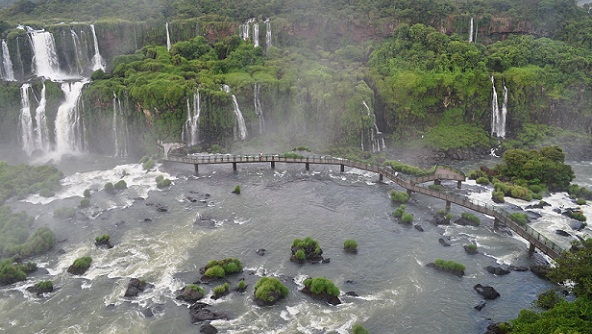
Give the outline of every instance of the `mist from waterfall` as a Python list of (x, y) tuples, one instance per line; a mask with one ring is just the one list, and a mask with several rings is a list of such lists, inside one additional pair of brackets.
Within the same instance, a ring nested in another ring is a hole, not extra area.
[[(241, 112), (235, 95), (233, 93), (232, 96), (234, 107), (234, 112), (236, 116), (237, 120), (237, 124), (239, 132), (239, 139), (241, 140), (245, 140), (247, 136), (247, 131), (245, 122), (243, 116)], [(223, 88), (223, 89), (226, 93), (230, 93), (230, 87), (224, 83)]]
[(114, 156), (119, 157), (128, 157), (128, 129), (125, 106), (122, 105), (121, 101), (115, 92), (113, 92), (113, 111), (112, 128), (114, 139)]

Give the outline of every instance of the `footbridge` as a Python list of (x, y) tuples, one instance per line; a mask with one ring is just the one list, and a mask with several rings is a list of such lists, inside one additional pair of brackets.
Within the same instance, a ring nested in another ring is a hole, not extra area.
[(346, 167), (377, 173), (381, 182), (385, 177), (404, 189), (410, 194), (414, 192), (444, 200), (446, 204), (446, 210), (450, 210), (452, 203), (479, 213), (494, 217), (494, 228), (504, 224), (527, 241), (529, 245), (529, 252), (533, 253), (536, 248), (552, 258), (558, 257), (563, 249), (556, 244), (527, 225), (523, 225), (511, 216), (506, 210), (468, 198), (450, 191), (436, 190), (418, 184), (433, 181), (438, 184), (443, 180), (452, 180), (457, 181), (457, 188), (460, 188), (461, 182), (465, 180), (464, 174), (451, 168), (443, 167), (437, 167), (432, 175), (409, 179), (404, 178), (389, 167), (379, 166), (337, 157), (317, 155), (308, 156), (269, 154), (243, 155), (217, 154), (175, 155), (168, 152), (161, 160), (164, 161), (194, 165), (195, 174), (199, 172), (199, 165), (226, 164), (232, 164), (233, 170), (237, 170), (238, 164), (251, 163), (269, 163), (272, 170), (277, 163), (304, 164), (307, 171), (311, 164), (328, 165), (335, 165), (340, 166), (340, 171), (344, 172)]

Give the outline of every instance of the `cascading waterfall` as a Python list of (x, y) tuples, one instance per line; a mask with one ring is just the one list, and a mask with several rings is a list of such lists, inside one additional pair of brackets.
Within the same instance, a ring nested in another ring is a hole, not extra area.
[(71, 33), (74, 49), (76, 59), (75, 60), (76, 73), (75, 74), (79, 76), (83, 74), (84, 69), (83, 64), (83, 55), (79, 37), (74, 30), (71, 30)]
[(170, 51), (171, 47), (171, 42), (169, 30), (169, 25), (167, 21), (165, 25), (166, 31), (167, 47), (167, 51)]
[(495, 81), (493, 76), (491, 76), (491, 80), (493, 88), (492, 107), (492, 118), (491, 133), (492, 137), (494, 134), (499, 138), (504, 138), (505, 136), (506, 119), (507, 113), (508, 93), (507, 88), (504, 83), (504, 97), (501, 110), (500, 110), (498, 101), (498, 97), (497, 92), (495, 86)]
[(255, 83), (254, 88), (254, 102), (255, 112), (258, 117), (259, 121), (259, 134), (263, 134), (265, 128), (265, 124), (263, 114), (263, 110), (261, 105), (260, 96), (260, 85), (257, 83)]
[[(245, 140), (247, 136), (247, 131), (245, 122), (242, 114), (239, 108), (239, 106), (235, 95), (233, 94), (232, 93), (232, 97), (234, 105), (234, 112), (237, 118), (238, 127), (240, 140)], [(230, 87), (224, 83), (223, 88), (223, 89), (226, 93), (230, 93)]]
[(105, 69), (105, 62), (101, 55), (99, 50), (98, 41), (96, 35), (94, 24), (91, 24), (90, 27), (93, 35), (94, 51), (94, 55), (92, 59), (92, 63), (93, 65), (92, 70), (94, 71), (99, 70), (99, 69), (104, 71)]
[(200, 102), (200, 98), (199, 89), (197, 89), (193, 95), (193, 107), (191, 107), (190, 98), (187, 98), (187, 111), (188, 115), (183, 132), (183, 138), (184, 142), (191, 146), (197, 145), (199, 141), (199, 120), (201, 111)]
[(55, 125), (56, 151), (60, 153), (78, 152), (83, 149), (82, 140), (82, 127), (80, 115), (80, 109), (79, 104), (82, 90), (87, 81), (79, 81), (77, 82), (65, 82), (61, 84), (61, 88), (65, 95), (65, 101), (58, 109)]
[(35, 112), (36, 132), (36, 148), (40, 149), (44, 152), (48, 152), (50, 148), (49, 130), (47, 125), (46, 112), (46, 87), (44, 81), (42, 85), (41, 97), (38, 105)]
[(474, 20), (472, 16), (470, 19), (470, 27), (469, 38), (468, 42), (471, 43), (473, 42), (474, 23)]
[(9, 50), (7, 44), (5, 40), (2, 40), (2, 63), (1, 74), (0, 78), (10, 81), (15, 81), (15, 77), (14, 73), (13, 66), (10, 56)]
[(246, 41), (250, 36), (250, 25), (251, 25), (256, 22), (254, 18), (250, 18), (243, 24), (239, 25), (239, 35), (242, 39)]
[(45, 77), (54, 80), (62, 80), (68, 78), (60, 70), (56, 47), (54, 38), (52, 34), (43, 30), (35, 30), (28, 28), (30, 38), (32, 45), (34, 56), (34, 73), (39, 77)]
[[(369, 131), (369, 141), (372, 146), (372, 152), (379, 152), (384, 149), (386, 149), (385, 141), (376, 123), (376, 116), (371, 114), (370, 108), (365, 101), (362, 101), (363, 106), (367, 109), (367, 116), (371, 119), (373, 119), (373, 125)], [(363, 144), (364, 139), (362, 131), (362, 151), (364, 147)]]
[(35, 148), (34, 135), (34, 130), (33, 119), (31, 114), (30, 103), (29, 91), (31, 86), (29, 83), (26, 83), (21, 86), (20, 90), (21, 94), (21, 108), (19, 116), (19, 128), (22, 146), (23, 150), (28, 154), (31, 154)]
[(266, 54), (268, 51), (270, 46), (271, 47), (272, 45), (272, 37), (271, 26), (269, 18), (268, 17), (265, 21), (266, 29)]

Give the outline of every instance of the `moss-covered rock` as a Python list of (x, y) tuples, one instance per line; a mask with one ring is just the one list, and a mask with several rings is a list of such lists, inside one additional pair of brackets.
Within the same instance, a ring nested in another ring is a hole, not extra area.
[(261, 306), (268, 306), (273, 305), (283, 298), (287, 297), (289, 292), (288, 288), (283, 285), (277, 278), (271, 277), (263, 277), (255, 284), (254, 299), (255, 303)]

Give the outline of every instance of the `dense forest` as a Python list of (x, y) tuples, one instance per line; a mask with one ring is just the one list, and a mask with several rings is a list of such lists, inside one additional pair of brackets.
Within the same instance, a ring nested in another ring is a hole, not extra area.
[[(14, 130), (22, 100), (21, 82), (28, 81), (38, 101), (42, 88), (46, 90), (50, 120), (64, 99), (57, 84), (35, 79), (34, 50), (26, 37), (31, 33), (17, 25), (50, 31), (57, 42), (60, 70), (72, 72), (73, 62), (80, 61), (69, 34), (76, 31), (86, 46), (87, 64), (93, 54), (89, 26), (92, 22), (107, 67), (94, 73), (83, 91), (84, 146), (88, 151), (109, 152), (114, 139), (101, 134), (110, 133), (117, 104), (130, 134), (131, 151), (140, 156), (157, 141), (186, 141), (191, 110), (199, 104), (201, 111), (198, 127), (200, 149), (218, 145), (229, 149), (241, 143), (233, 95), (245, 119), (247, 140), (280, 143), (299, 143), (322, 149), (341, 147), (378, 151), (377, 139), (386, 139), (387, 146), (420, 145), (445, 151), (461, 148), (490, 150), (501, 136), (503, 149), (558, 144), (571, 156), (589, 144), (592, 131), (591, 72), (592, 24), (587, 5), (579, 6), (574, 0), (484, 1), (453, 0), (293, 1), (216, 1), (194, 0), (162, 1), (51, 1), (19, 1), (0, 10), (0, 35), (6, 42), (18, 82), (4, 82), (0, 100), (0, 117), (4, 124), (0, 133), (3, 142), (18, 144), (19, 136)], [(503, 131), (494, 129), (493, 104), (508, 110)], [(227, 84), (230, 94), (221, 89)]]

